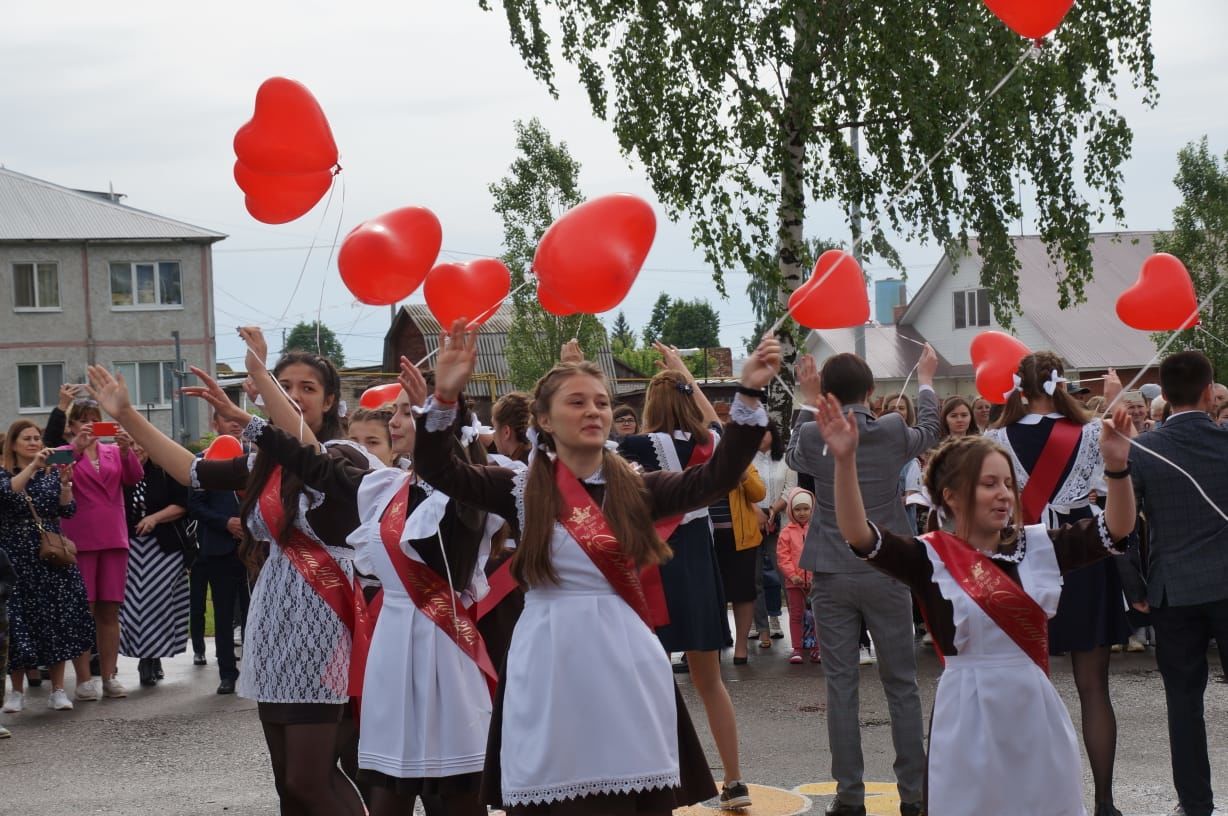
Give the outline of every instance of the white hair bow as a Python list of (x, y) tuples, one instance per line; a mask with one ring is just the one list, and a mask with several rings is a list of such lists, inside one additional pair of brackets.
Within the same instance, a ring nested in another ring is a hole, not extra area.
[(476, 440), (483, 431), (483, 427), (477, 416), (471, 416), (471, 420), (470, 425), (460, 428), (462, 445), (466, 447)]
[(1021, 389), (1022, 380), (1019, 374), (1016, 373), (1012, 375), (1013, 384), (1011, 389), (1003, 393), (1003, 401), (1009, 400), (1012, 394), (1013, 394)]
[(1042, 388), (1049, 396), (1053, 396), (1057, 389), (1057, 384), (1069, 382), (1066, 378), (1062, 377), (1056, 369), (1052, 369), (1050, 379), (1042, 384)]
[(345, 418), (348, 414), (348, 408), (346, 400), (340, 400), (338, 406), (338, 416)]

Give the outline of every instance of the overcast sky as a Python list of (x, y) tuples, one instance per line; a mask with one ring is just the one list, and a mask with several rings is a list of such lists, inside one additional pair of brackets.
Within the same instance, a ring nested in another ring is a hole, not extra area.
[[(242, 346), (229, 327), (245, 322), (261, 323), (273, 336), (283, 326), (314, 317), (323, 290), (323, 321), (341, 335), (351, 365), (380, 361), (389, 309), (356, 304), (326, 261), (339, 218), (342, 235), (363, 219), (403, 205), (424, 205), (435, 211), (444, 226), (444, 260), (500, 253), (502, 232), (486, 186), (504, 175), (513, 156), (513, 120), (537, 116), (582, 164), (581, 181), (585, 195), (622, 191), (644, 195), (658, 208), (657, 242), (623, 307), (634, 328), (643, 325), (659, 292), (712, 299), (722, 318), (722, 343), (736, 346), (753, 328), (753, 315), (742, 294), (745, 276), (730, 276), (730, 301), (718, 301), (700, 255), (690, 246), (689, 225), (668, 223), (638, 168), (621, 157), (608, 125), (595, 119), (570, 67), (560, 66), (561, 99), (555, 101), (526, 71), (508, 39), (503, 12), (483, 13), (475, 0), (356, 0), (346, 3), (220, 0), (206, 5), (159, 2), (71, 3), (7, 3), (0, 32), (0, 164), (65, 186), (123, 192), (127, 204), (227, 233), (214, 250), (219, 359), (241, 364)], [(1179, 148), (1207, 133), (1216, 154), (1228, 151), (1228, 111), (1223, 96), (1228, 67), (1228, 4), (1222, 0), (1155, 0), (1153, 34), (1161, 103), (1148, 110), (1131, 93), (1121, 102), (1136, 136), (1133, 159), (1125, 166), (1127, 228), (1167, 228), (1178, 197), (1172, 183)], [(324, 222), (321, 207), (290, 225), (266, 226), (249, 218), (231, 175), (233, 133), (249, 118), (257, 86), (270, 75), (290, 76), (309, 86), (324, 107), (340, 149), (345, 181), (344, 210), (338, 193)], [(911, 291), (918, 288), (942, 254), (934, 245), (902, 246)], [(808, 236), (844, 237), (843, 218), (834, 207), (813, 207), (805, 225)], [(317, 244), (296, 297), (287, 302), (314, 236)]]

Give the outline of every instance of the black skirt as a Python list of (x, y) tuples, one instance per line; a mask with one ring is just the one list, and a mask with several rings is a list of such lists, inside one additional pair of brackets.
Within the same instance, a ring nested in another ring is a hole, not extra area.
[(699, 651), (716, 651), (733, 645), (726, 610), (725, 596), (707, 518), (693, 520), (678, 527), (668, 540), (674, 556), (660, 568), (670, 623), (655, 630), (666, 652)]
[(738, 551), (736, 547), (736, 540), (732, 529), (718, 528), (713, 531), (716, 555), (726, 600), (730, 603), (739, 603), (754, 602), (757, 596), (756, 581), (756, 573), (759, 568), (759, 550), (758, 546)]
[(642, 812), (660, 812), (683, 807), (713, 798), (718, 793), (704, 753), (679, 690), (675, 684), (680, 775), (680, 787), (633, 793), (589, 795), (550, 803), (503, 808), (501, 789), (501, 728), (504, 688), (502, 676), (495, 698), (481, 788), (482, 800), (485, 804), (505, 810), (511, 816), (630, 816)]
[(263, 723), (281, 725), (324, 724), (339, 724), (349, 709), (349, 704), (305, 703), (274, 703), (258, 702), (257, 706), (259, 719)]
[[(1057, 612), (1049, 622), (1049, 649), (1051, 655), (1081, 651), (1090, 651), (1100, 647), (1126, 643), (1132, 631), (1126, 616), (1123, 590), (1117, 567), (1111, 557), (1065, 574)], [(1058, 524), (1071, 523), (1077, 519), (1092, 517), (1090, 508), (1081, 508), (1069, 514), (1059, 515)]]
[(391, 776), (375, 770), (358, 769), (358, 781), (366, 785), (390, 789), (401, 795), (414, 796), (435, 796), (446, 797), (462, 794), (471, 794), (480, 791), (482, 772), (476, 772), (442, 777), (422, 778), (403, 778)]

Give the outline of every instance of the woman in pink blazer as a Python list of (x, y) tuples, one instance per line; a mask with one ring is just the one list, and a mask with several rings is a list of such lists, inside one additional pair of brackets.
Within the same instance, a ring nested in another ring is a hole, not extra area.
[[(122, 431), (118, 432), (116, 445), (101, 443), (92, 435), (92, 423), (101, 421), (100, 409), (92, 402), (78, 401), (68, 411), (67, 434), (75, 460), (73, 485), (77, 508), (76, 515), (62, 522), (63, 533), (77, 545), (79, 567), (84, 580), (97, 631), (97, 644), (102, 678), (78, 684), (75, 693), (77, 700), (97, 700), (101, 697), (126, 697), (126, 690), (116, 677), (119, 641), (119, 608), (123, 600), (128, 558), (128, 543), (123, 487), (137, 484), (144, 476), (139, 458), (130, 449), (130, 438)], [(76, 666), (78, 676), (89, 676), (88, 666)]]

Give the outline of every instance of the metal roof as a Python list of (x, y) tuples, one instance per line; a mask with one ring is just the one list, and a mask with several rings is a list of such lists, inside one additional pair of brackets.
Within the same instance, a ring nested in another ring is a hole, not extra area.
[[(904, 380), (917, 363), (922, 349), (917, 343), (925, 340), (910, 327), (874, 324), (865, 326), (866, 360), (876, 380)], [(819, 341), (831, 349), (832, 355), (842, 353), (855, 353), (855, 328), (816, 330), (807, 335), (807, 350), (814, 353)], [(960, 371), (939, 355), (939, 365), (936, 376), (941, 378), (961, 375)], [(906, 337), (918, 342), (910, 342)], [(824, 360), (818, 359), (820, 366)]]
[(0, 241), (161, 240), (175, 239), (211, 242), (223, 239), (225, 235), (130, 207), (97, 195), (67, 188), (0, 167)]
[[(1050, 258), (1045, 244), (1039, 236), (1013, 237), (1012, 242), (1021, 265), (1018, 275), (1021, 313), (1047, 340), (1043, 348), (1058, 354), (1073, 370), (1138, 366), (1152, 358), (1156, 350), (1149, 333), (1131, 329), (1117, 318), (1115, 308), (1117, 298), (1136, 281), (1144, 261), (1154, 252), (1155, 231), (1095, 233), (1090, 238), (1094, 278), (1085, 284), (1085, 303), (1063, 310), (1059, 308), (1056, 282), (1063, 272)], [(906, 328), (913, 323), (954, 263), (980, 265), (979, 242), (973, 238), (969, 242), (969, 255), (952, 258), (945, 254), (899, 320)]]
[[(496, 393), (499, 397), (516, 389), (512, 387), (510, 368), (505, 355), (507, 336), (514, 319), (513, 307), (505, 302), (481, 327), (477, 334), (477, 356), (474, 379), (467, 390), (472, 395), (489, 394), (489, 385), (485, 382), (493, 378)], [(422, 335), (427, 353), (431, 354), (436, 351), (442, 328), (425, 304), (403, 304), (401, 308), (403, 315), (413, 322)], [(641, 384), (632, 383), (622, 384), (617, 379), (613, 355), (606, 345), (595, 354), (595, 360), (615, 386), (616, 394), (643, 388)], [(423, 367), (429, 370), (431, 366), (429, 361)]]

